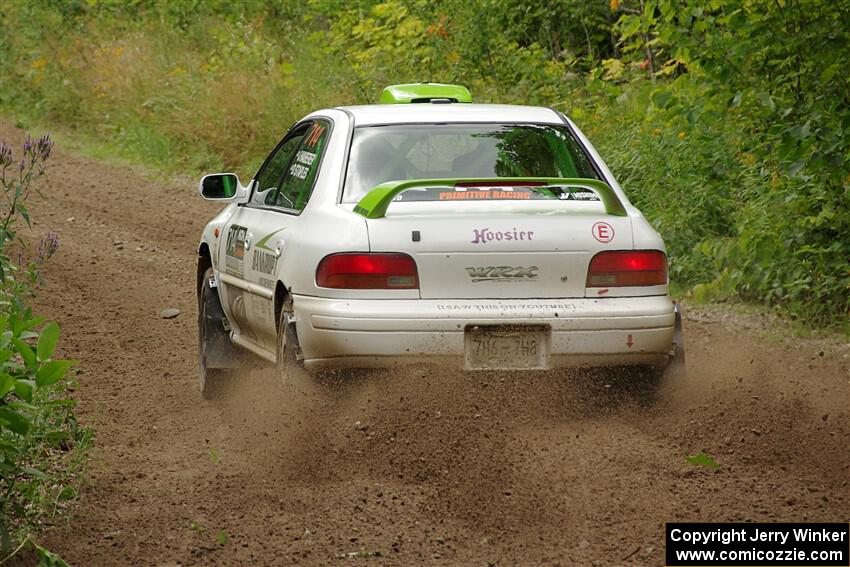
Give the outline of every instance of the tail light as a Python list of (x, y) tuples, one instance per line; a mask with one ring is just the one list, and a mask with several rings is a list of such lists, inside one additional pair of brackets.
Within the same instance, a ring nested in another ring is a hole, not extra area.
[(586, 287), (654, 286), (667, 284), (667, 261), (666, 256), (663, 252), (655, 250), (647, 251), (607, 251), (596, 254), (591, 260), (588, 271)]
[(340, 253), (326, 256), (320, 263), (317, 269), (316, 280), (319, 287), (342, 289), (419, 289), (419, 284), (416, 264), (412, 257), (399, 253)]

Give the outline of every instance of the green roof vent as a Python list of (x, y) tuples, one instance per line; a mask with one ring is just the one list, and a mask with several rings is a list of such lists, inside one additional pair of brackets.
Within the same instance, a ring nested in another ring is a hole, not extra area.
[(471, 95), (465, 87), (457, 85), (434, 83), (415, 83), (411, 84), (392, 85), (383, 89), (379, 101), (382, 104), (428, 103), (433, 102), (448, 102), (471, 103), (472, 99)]

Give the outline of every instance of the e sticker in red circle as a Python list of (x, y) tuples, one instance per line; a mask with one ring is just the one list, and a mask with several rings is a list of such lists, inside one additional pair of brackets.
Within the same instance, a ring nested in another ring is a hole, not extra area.
[(605, 222), (597, 222), (592, 227), (592, 233), (595, 239), (603, 243), (607, 243), (613, 240), (615, 233), (613, 227), (609, 224)]

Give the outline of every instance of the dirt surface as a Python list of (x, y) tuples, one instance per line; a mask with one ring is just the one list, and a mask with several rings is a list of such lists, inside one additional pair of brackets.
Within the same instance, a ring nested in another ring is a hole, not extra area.
[[(303, 565), (662, 565), (665, 521), (847, 521), (850, 517), (850, 423), (848, 405), (848, 345), (837, 340), (763, 339), (765, 324), (717, 311), (691, 311), (686, 323), (689, 374), (652, 396), (626, 385), (630, 381), (575, 373), (552, 375), (471, 375), (435, 369), (355, 379), (334, 390), (306, 395), (280, 383), (272, 371), (247, 373), (231, 399), (215, 403), (201, 400), (196, 379), (195, 249), (202, 226), (218, 208), (199, 199), (194, 183), (161, 182), (131, 168), (110, 166), (64, 153), (60, 147), (51, 162), (44, 198), (31, 204), (36, 234), (54, 231), (61, 239), (60, 251), (47, 266), (48, 282), (39, 299), (38, 312), (61, 322), (63, 355), (81, 360), (79, 412), (97, 430), (97, 446), (72, 524), (54, 526), (40, 540), (76, 566)], [(687, 464), (685, 458), (700, 452), (711, 454), (721, 465), (717, 471)], [(1, 138), (19, 141), (23, 134), (4, 124)], [(161, 319), (160, 311), (173, 306), (183, 311), (176, 319)], [(786, 334), (771, 323), (773, 334)]]

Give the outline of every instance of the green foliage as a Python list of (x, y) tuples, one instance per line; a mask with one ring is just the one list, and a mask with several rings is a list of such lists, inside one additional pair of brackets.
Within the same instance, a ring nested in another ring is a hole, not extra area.
[(739, 299), (764, 303), (813, 323), (848, 327), (850, 302), (850, 92), (850, 12), (845, 3), (820, 0), (616, 0), (604, 1), (556, 0), (539, 4), (509, 0), (373, 0), (247, 1), (154, 0), (150, 1), (78, 0), (40, 3), (10, 0), (0, 4), (6, 35), (0, 37), (0, 80), (10, 87), (0, 91), (0, 108), (19, 117), (61, 124), (108, 143), (105, 152), (173, 171), (241, 170), (248, 176), (293, 120), (318, 107), (374, 102), (386, 84), (428, 81), (466, 84), (477, 101), (549, 105), (565, 111), (589, 134), (634, 201), (663, 235), (669, 247), (673, 285), (700, 300)]
[[(750, 0), (714, 0), (707, 2), (672, 0), (645, 3), (650, 9), (628, 20), (630, 33), (636, 26), (652, 36), (679, 70), (687, 73), (661, 86), (652, 100), (669, 120), (686, 119), (688, 125), (710, 132), (731, 144), (726, 155), (736, 155), (730, 205), (722, 209), (734, 229), (713, 239), (694, 240), (696, 254), (711, 259), (715, 277), (703, 276), (699, 294), (705, 298), (737, 297), (773, 304), (818, 323), (840, 322), (846, 325), (850, 304), (850, 115), (850, 10), (840, 4), (811, 0), (781, 1), (767, 4)], [(624, 34), (622, 39), (629, 44), (639, 33)]]
[[(692, 125), (678, 120), (669, 121), (664, 113), (653, 108), (654, 88), (650, 83), (630, 87), (598, 80), (590, 82), (584, 97), (603, 99), (598, 106), (589, 110), (585, 106), (568, 109), (582, 123), (590, 124), (586, 132), (597, 144), (621, 183), (627, 190), (633, 203), (647, 215), (655, 228), (664, 236), (668, 248), (671, 278), (680, 285), (691, 286), (713, 277), (714, 267), (707, 256), (694, 249), (694, 244), (711, 238), (731, 236), (733, 228), (728, 213), (732, 205), (732, 188), (736, 182), (734, 153), (727, 144), (727, 138), (699, 124)], [(618, 112), (612, 113), (610, 107), (618, 108)]]
[(719, 469), (720, 465), (710, 456), (704, 453), (700, 453), (693, 456), (689, 456), (685, 459), (687, 463), (701, 466), (713, 470)]
[(91, 432), (78, 426), (73, 410), (75, 402), (65, 396), (66, 388), (74, 386), (75, 380), (67, 374), (73, 362), (55, 357), (60, 332), (58, 325), (34, 316), (24, 300), (33, 294), (40, 279), (40, 267), (58, 249), (58, 239), (52, 234), (42, 241), (32, 262), (24, 262), (22, 253), (18, 262), (12, 261), (6, 253), (11, 246), (23, 247), (23, 240), (17, 228), (18, 221), (31, 222), (25, 204), (33, 188), (33, 183), (43, 174), (52, 146), (51, 140), (46, 136), (34, 141), (27, 137), (22, 160), (15, 161), (12, 148), (0, 143), (0, 185), (3, 201), (0, 220), (0, 557), (27, 547), (34, 551), (43, 565), (65, 565), (62, 560), (33, 541), (29, 534), (33, 527), (47, 521), (63, 509), (76, 495), (75, 483), (83, 462), (84, 449), (90, 440)]

